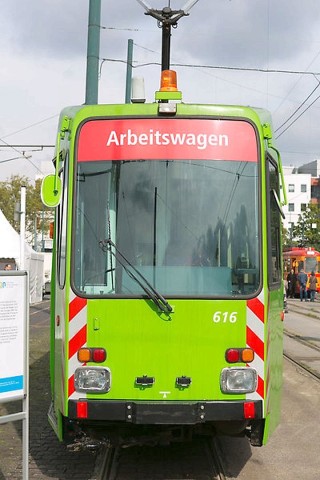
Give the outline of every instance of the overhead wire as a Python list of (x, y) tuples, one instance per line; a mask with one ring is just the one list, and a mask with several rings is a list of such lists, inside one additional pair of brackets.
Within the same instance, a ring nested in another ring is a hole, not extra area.
[[(22, 128), (18, 130), (2, 136), (2, 138), (6, 138), (10, 136), (14, 135), (31, 128), (39, 125), (53, 119), (58, 117), (59, 115), (60, 114), (56, 114), (52, 116), (51, 116), (39, 121)], [(1, 137), (0, 140), (1, 141), (2, 141)]]
[(18, 157), (14, 157), (9, 159), (1, 160), (0, 163), (5, 163), (15, 160), (20, 159), (25, 157), (20, 156)]
[[(313, 75), (316, 79), (316, 75), (319, 75), (319, 72), (311, 72), (307, 70), (303, 71), (299, 70), (290, 70), (280, 69), (239, 67), (221, 66), (203, 64), (171, 63), (172, 66), (179, 67), (194, 68), (213, 69), (237, 71), (254, 72), (272, 74), (287, 74), (303, 76), (308, 76)], [(311, 98), (315, 91), (319, 88), (320, 84), (318, 80), (318, 84), (307, 97), (299, 106), (276, 130), (276, 133), (286, 125), (288, 126), (275, 138), (278, 138), (282, 135), (316, 102), (319, 97), (318, 97), (294, 120), (288, 125), (288, 123), (307, 102)], [(150, 62), (142, 63), (132, 62), (131, 67), (134, 68), (140, 68), (155, 65), (160, 66), (161, 62)], [(101, 69), (102, 65), (105, 61), (116, 62), (127, 64), (128, 61), (106, 58), (102, 60), (100, 71), (100, 77), (101, 75)], [(159, 53), (146, 47), (133, 43), (138, 47), (152, 53)], [(268, 9), (268, 46), (269, 44), (270, 26), (269, 22), (270, 20)], [(316, 56), (308, 66), (309, 69), (313, 62), (314, 63), (315, 59), (319, 56), (320, 52), (318, 52)], [(170, 0), (167, 1), (170, 7)], [(269, 60), (269, 50), (268, 52), (268, 62)], [(268, 8), (269, 10), (269, 1), (268, 3)]]
[[(315, 76), (320, 75), (320, 72), (316, 72), (296, 70), (272, 69), (241, 67), (232, 67), (230, 66), (202, 64), (172, 63), (172, 66), (180, 67), (193, 68), (213, 69), (220, 70), (243, 71), (251, 72), (266, 73), (299, 75), (302, 76)], [(12, 159), (5, 160), (0, 162), (2, 163), (23, 157), (31, 163), (38, 171), (42, 173), (25, 154), (25, 152), (18, 150), (3, 140), (3, 138), (16, 134), (33, 127), (41, 124), (58, 116), (57, 114), (47, 118), (4, 136), (0, 140), (3, 143), (21, 155), (21, 157), (16, 157)], [(280, 130), (284, 125), (288, 123), (293, 116), (302, 108), (315, 91), (319, 88), (320, 84), (318, 79), (318, 84), (301, 104), (290, 116), (287, 120), (276, 129), (276, 132)], [(278, 135), (277, 139), (291, 127), (320, 97), (318, 96), (285, 130)], [(132, 68), (140, 68), (154, 65), (159, 66), (161, 62), (149, 62), (137, 64), (139, 62), (132, 62)], [(108, 27), (100, 25), (100, 28), (106, 30), (142, 31), (140, 29), (128, 28)], [(128, 64), (129, 63), (125, 60), (109, 58), (101, 58), (100, 75), (103, 62), (107, 61), (111, 62)], [(159, 53), (155, 51), (135, 43), (136, 46), (152, 53)]]
[[(28, 156), (24, 150), (20, 150), (13, 145), (5, 141), (4, 138), (11, 136), (26, 130), (35, 126), (37, 126), (47, 121), (57, 117), (59, 115), (55, 115), (51, 116), (42, 120), (25, 127), (21, 129), (6, 135), (1, 138), (0, 139), (0, 143), (1, 141), (4, 145), (3, 146), (10, 148), (14, 151), (18, 153), (20, 156), (9, 159), (7, 159), (0, 161), (0, 163), (7, 163), (7, 162), (23, 158), (29, 162), (42, 176), (44, 174), (30, 158), (30, 156)], [(1, 146), (0, 144), (0, 148), (1, 150)], [(34, 150), (32, 151), (36, 151), (38, 150)]]
[[(1, 138), (0, 139), (1, 143), (2, 142), (13, 149), (15, 151), (18, 153), (19, 153), (20, 157), (18, 158), (23, 158), (27, 160), (28, 162), (32, 164), (32, 165), (36, 170), (42, 174), (44, 173), (31, 161), (29, 156), (26, 155), (24, 151), (20, 151), (16, 148), (13, 146), (9, 144)], [(5, 162), (0, 162), (3, 163)]]
[[(282, 100), (282, 101), (279, 105), (275, 111), (276, 112), (283, 104), (287, 99), (288, 97), (298, 84), (300, 81), (302, 77), (300, 76), (295, 82), (293, 86), (289, 90), (286, 95)], [(309, 71), (309, 69), (316, 60), (320, 54), (320, 52), (319, 50), (312, 60), (307, 66), (305, 70), (305, 71)], [(315, 73), (314, 76), (316, 75)]]
[[(318, 84), (305, 99), (294, 111), (275, 131), (275, 133), (282, 129), (295, 115), (307, 102), (318, 88), (320, 87), (320, 83), (318, 79), (317, 78)], [(275, 138), (278, 138), (289, 128), (313, 105), (320, 96), (319, 96), (292, 122), (291, 121), (290, 125), (284, 130)]]
[[(251, 68), (241, 67), (234, 67), (220, 66), (192, 64), (175, 63), (171, 63), (172, 66), (195, 68), (220, 69), (242, 71), (249, 71), (263, 73), (289, 74), (298, 75), (311, 75), (315, 77), (320, 74), (319, 72), (299, 71), (292, 70), (272, 69)], [(284, 125), (288, 123), (291, 118), (301, 109), (317, 89), (319, 88), (320, 84), (319, 80), (317, 79), (319, 83), (318, 84), (307, 97), (282, 125), (275, 131), (279, 131)], [(313, 104), (320, 98), (320, 95), (294, 120), (275, 138), (278, 138), (284, 134)], [(155, 65), (160, 67), (161, 63), (159, 62), (148, 62), (137, 64), (137, 62), (132, 62), (131, 67), (134, 68), (138, 68)], [(108, 61), (117, 63), (121, 63), (128, 64), (127, 60), (116, 59), (108, 58), (103, 58), (101, 63), (100, 70), (100, 76), (101, 74), (101, 69), (103, 62)], [(136, 45), (150, 52), (157, 53), (152, 50), (138, 45)]]
[[(180, 67), (193, 68), (198, 68), (215, 69), (222, 70), (241, 71), (245, 71), (263, 73), (267, 73), (284, 74), (314, 76), (320, 75), (320, 72), (314, 72), (293, 70), (273, 69), (254, 68), (244, 67), (240, 67), (220, 66), (205, 64), (199, 64), (177, 63), (171, 63), (172, 66)], [(139, 63), (136, 60), (129, 65), (133, 68), (139, 68), (152, 65), (157, 66), (161, 65), (161, 62), (153, 61), (151, 62)], [(105, 62), (106, 61), (117, 63), (121, 63), (128, 64), (127, 60), (118, 59), (110, 58), (101, 58), (101, 61)], [(152, 50), (148, 51), (152, 52)]]
[(306, 111), (310, 109), (313, 104), (320, 98), (320, 94), (313, 102), (308, 105), (304, 111), (300, 113), (300, 115), (293, 120), (286, 128), (286, 129), (281, 132), (277, 137), (276, 135), (276, 139), (283, 135), (295, 122), (296, 124), (296, 122)]

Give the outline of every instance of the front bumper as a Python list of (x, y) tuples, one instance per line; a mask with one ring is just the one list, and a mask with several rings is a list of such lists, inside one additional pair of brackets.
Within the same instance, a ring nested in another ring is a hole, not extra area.
[[(68, 418), (76, 420), (88, 420), (108, 422), (122, 422), (134, 424), (149, 425), (194, 425), (199, 423), (223, 421), (232, 421), (254, 419), (262, 419), (262, 401), (244, 401), (246, 400), (237, 401), (172, 402), (166, 401), (161, 402), (125, 401), (112, 401), (100, 400), (80, 399), (78, 400), (69, 400), (68, 405)], [(250, 411), (250, 415), (248, 418), (248, 411)]]

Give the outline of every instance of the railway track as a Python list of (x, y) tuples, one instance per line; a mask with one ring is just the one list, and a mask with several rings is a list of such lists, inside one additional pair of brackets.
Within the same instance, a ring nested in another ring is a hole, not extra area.
[(318, 345), (313, 341), (297, 333), (284, 329), (284, 335), (292, 341), (304, 347), (302, 351), (301, 350), (297, 353), (293, 353), (295, 349), (284, 350), (284, 357), (302, 369), (314, 378), (320, 382), (320, 345)]
[(284, 357), (291, 362), (300, 368), (318, 381), (320, 382), (320, 377), (319, 373), (315, 372), (309, 367), (302, 362), (289, 355), (284, 353)]
[(144, 446), (125, 448), (107, 446), (102, 449), (97, 462), (96, 475), (97, 480), (193, 480), (227, 480), (224, 472), (221, 452), (216, 438), (195, 438), (192, 442), (177, 444), (172, 444), (169, 446), (154, 446), (152, 447)]
[(318, 381), (320, 380), (320, 323), (319, 302), (302, 302), (294, 299), (288, 301), (289, 313), (285, 316), (284, 329), (284, 355), (289, 361), (297, 366), (309, 375)]
[(312, 349), (318, 352), (320, 352), (320, 345), (317, 344), (313, 341), (306, 339), (306, 337), (294, 332), (288, 331), (286, 328), (284, 331), (284, 334), (291, 338)]

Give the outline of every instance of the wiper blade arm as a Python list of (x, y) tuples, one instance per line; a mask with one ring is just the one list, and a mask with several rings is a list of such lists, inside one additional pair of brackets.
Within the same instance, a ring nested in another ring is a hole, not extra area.
[[(162, 312), (169, 313), (173, 311), (172, 307), (168, 302), (149, 282), (142, 274), (138, 269), (134, 267), (128, 259), (122, 253), (111, 239), (106, 239), (99, 242), (99, 246), (104, 250), (106, 247), (110, 252), (119, 262), (129, 276), (138, 283), (138, 284), (143, 290), (147, 295), (156, 305)], [(116, 253), (112, 252), (112, 247), (114, 248)], [(128, 269), (128, 265), (132, 270), (132, 271)]]

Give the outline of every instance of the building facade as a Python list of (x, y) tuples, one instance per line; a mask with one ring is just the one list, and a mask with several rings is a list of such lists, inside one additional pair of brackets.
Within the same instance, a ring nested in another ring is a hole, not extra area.
[(315, 160), (298, 168), (298, 173), (301, 174), (311, 174), (311, 198), (310, 200), (312, 204), (316, 204), (320, 205), (320, 160)]
[(294, 224), (297, 224), (299, 217), (307, 208), (312, 199), (311, 190), (312, 177), (311, 173), (300, 173), (295, 167), (283, 167), (284, 173), (284, 178), (287, 195), (287, 204), (282, 208), (285, 215), (284, 223), (284, 228), (290, 232)]

